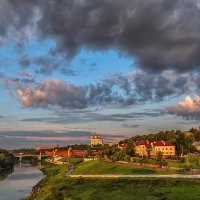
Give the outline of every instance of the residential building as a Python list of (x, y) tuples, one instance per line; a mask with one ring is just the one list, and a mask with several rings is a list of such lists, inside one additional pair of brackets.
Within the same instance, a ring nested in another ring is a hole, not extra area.
[(127, 146), (127, 144), (125, 143), (118, 143), (118, 148), (121, 149), (125, 149)]
[(147, 140), (143, 141), (136, 141), (135, 144), (135, 151), (137, 155), (144, 157), (148, 157), (149, 154), (151, 158), (156, 158), (156, 155), (158, 151), (162, 152), (164, 158), (171, 156), (175, 156), (175, 146), (169, 142), (167, 141), (157, 141), (151, 142)]

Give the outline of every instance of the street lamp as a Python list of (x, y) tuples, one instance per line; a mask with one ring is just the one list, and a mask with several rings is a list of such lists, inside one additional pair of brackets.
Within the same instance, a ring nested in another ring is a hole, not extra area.
[(182, 149), (181, 156), (182, 158), (183, 156), (183, 147), (184, 146), (180, 145)]

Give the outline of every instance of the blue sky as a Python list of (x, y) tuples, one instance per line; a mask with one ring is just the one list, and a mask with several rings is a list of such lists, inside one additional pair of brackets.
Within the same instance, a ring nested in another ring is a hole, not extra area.
[[(52, 1), (53, 4), (38, 2), (33, 6), (29, 1), (17, 2), (1, 2), (0, 14), (2, 19), (8, 19), (2, 23), (0, 34), (0, 91), (1, 95), (0, 102), (0, 146), (7, 148), (34, 147), (38, 145), (49, 144), (89, 143), (89, 136), (95, 132), (102, 135), (108, 139), (121, 139), (139, 134), (154, 133), (161, 130), (178, 129), (186, 130), (199, 125), (200, 114), (199, 81), (199, 35), (200, 27), (198, 21), (200, 15), (198, 1), (191, 1), (192, 7), (188, 7), (188, 3), (179, 1), (175, 2), (167, 2), (172, 6), (167, 10), (165, 1), (160, 2), (155, 10), (155, 0), (143, 2), (126, 0), (123, 5), (118, 1), (103, 1), (99, 3), (90, 1), (82, 3), (73, 1), (69, 4)], [(85, 133), (80, 140), (80, 132)], [(146, 12), (151, 6), (151, 12)], [(77, 12), (83, 14), (77, 17)], [(192, 23), (187, 23), (190, 18)], [(108, 14), (107, 9), (112, 10)], [(55, 20), (52, 23), (51, 17)]]

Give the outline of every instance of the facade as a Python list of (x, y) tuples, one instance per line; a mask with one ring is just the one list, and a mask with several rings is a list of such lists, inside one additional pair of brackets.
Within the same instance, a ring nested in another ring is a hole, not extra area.
[(50, 150), (45, 150), (45, 155), (50, 156), (55, 156), (70, 157), (87, 157), (87, 153), (88, 155), (87, 151), (75, 150), (65, 150), (61, 151), (61, 150), (56, 151)]
[(99, 136), (93, 135), (95, 136), (91, 136), (90, 141), (91, 141), (91, 145), (103, 145), (103, 138)]
[(193, 144), (198, 152), (199, 150), (200, 152), (200, 141), (196, 142), (193, 143)]
[(144, 157), (148, 157), (149, 154), (151, 156), (149, 157), (155, 158), (158, 151), (162, 152), (164, 158), (171, 156), (175, 156), (175, 146), (169, 142), (165, 141), (157, 141), (151, 142), (147, 140), (143, 141), (136, 141), (135, 144), (135, 153), (139, 155), (140, 156)]

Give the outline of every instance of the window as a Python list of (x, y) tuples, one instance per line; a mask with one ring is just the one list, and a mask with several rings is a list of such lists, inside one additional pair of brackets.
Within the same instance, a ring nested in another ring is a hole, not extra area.
[(172, 152), (169, 153), (172, 154)]
[(168, 148), (165, 149), (168, 150)]
[(165, 153), (168, 154), (168, 152)]
[(157, 149), (160, 150), (160, 148)]
[(172, 150), (172, 148), (169, 149)]

